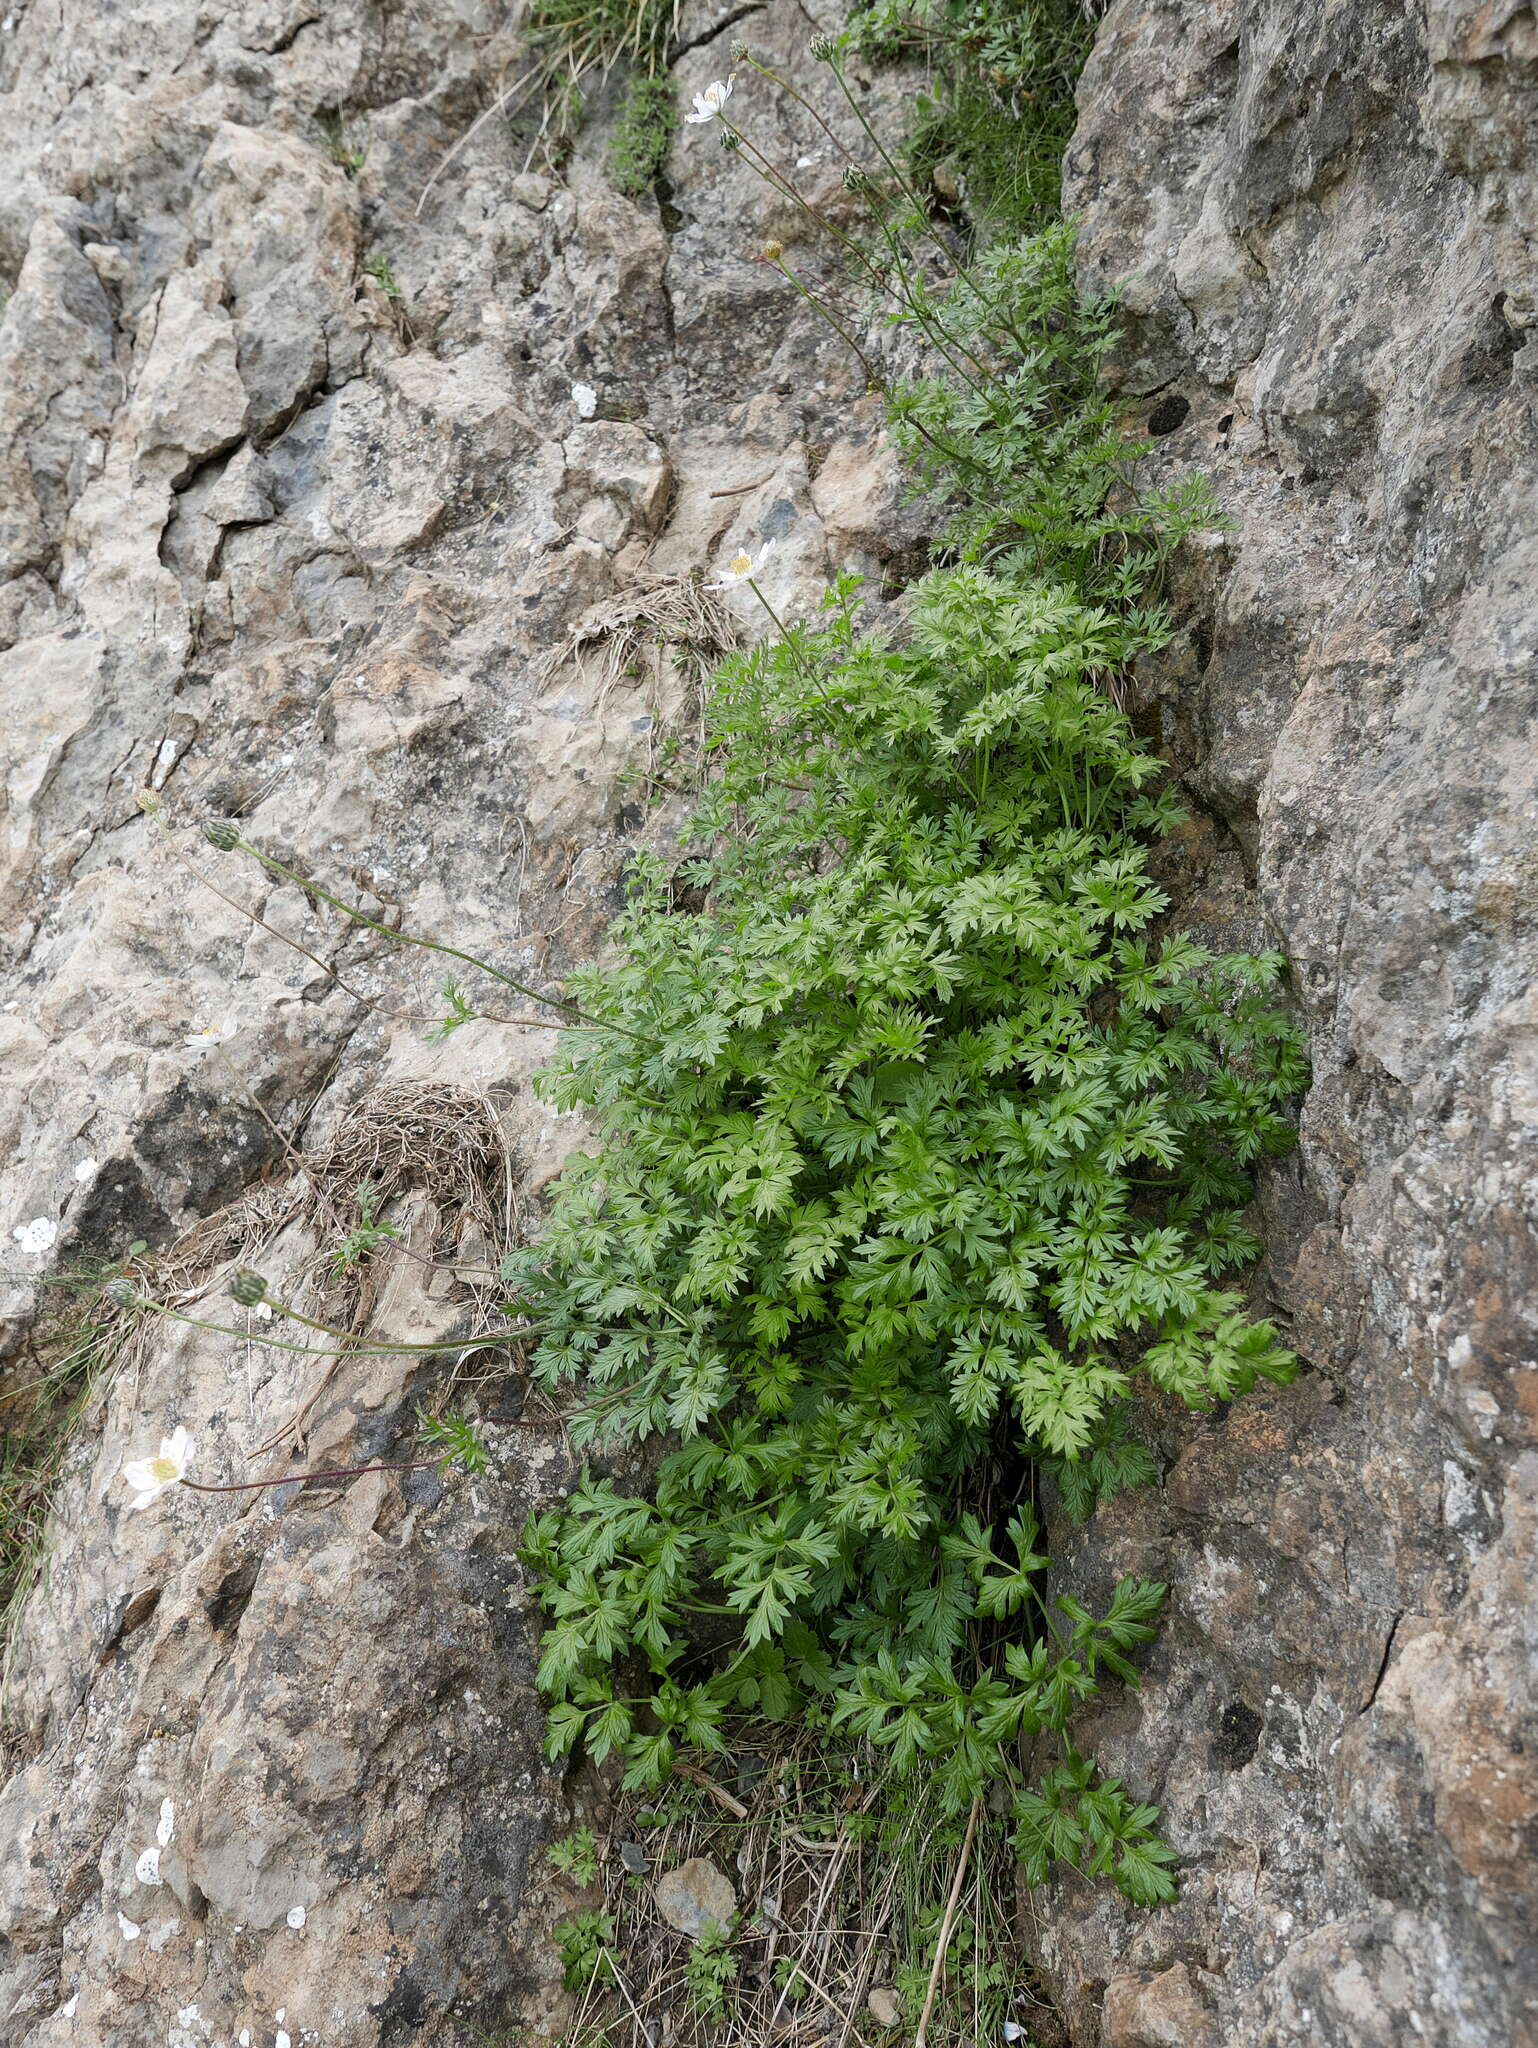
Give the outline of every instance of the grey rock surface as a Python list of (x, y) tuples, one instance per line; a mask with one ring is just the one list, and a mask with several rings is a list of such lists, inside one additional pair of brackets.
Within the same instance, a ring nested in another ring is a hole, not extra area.
[[(374, 1475), (337, 1489), (165, 1498), (135, 1514), (119, 1468), (183, 1424), (204, 1482), (400, 1457), (416, 1438), (415, 1404), (447, 1398), (449, 1359), (264, 1349), (271, 1327), (223, 1292), (232, 1265), (259, 1263), (276, 1293), (351, 1327), (450, 1346), (495, 1322), (488, 1253), (532, 1225), (541, 1187), (581, 1133), (529, 1093), (557, 1034), (482, 1020), (428, 1045), (443, 962), (346, 924), (291, 884), (202, 844), (199, 820), (234, 813), (248, 838), (376, 916), (483, 954), (541, 990), (597, 945), (635, 846), (677, 821), (647, 814), (622, 779), (691, 719), (698, 667), (756, 628), (749, 606), (701, 593), (698, 576), (774, 537), (771, 596), (796, 612), (845, 564), (881, 575), (905, 539), (891, 469), (864, 463), (876, 423), (840, 347), (755, 253), (769, 232), (814, 268), (824, 257), (712, 136), (684, 129), (660, 197), (625, 201), (602, 178), (603, 122), (591, 124), (561, 179), (539, 173), (505, 98), (530, 62), (506, 0), (233, 1), (13, 1), (0, 32), (0, 1237), (0, 1372), (21, 1383), (68, 1344), (44, 1278), (152, 1242), (160, 1297), (202, 1321), (134, 1328), (57, 1498), (47, 1575), (13, 1636), (0, 1779), (0, 2045), (434, 2047), (555, 2022), (560, 1973), (547, 1925), (566, 1909), (540, 1845), (565, 1825), (533, 1687), (535, 1625), (515, 1547), (522, 1516), (572, 1476), (542, 1407), (489, 1400), (486, 1478)], [(366, 1176), (414, 1257), (388, 1248), (350, 1280), (330, 1269), (340, 1210)], [(843, 204), (811, 116), (765, 94), (754, 129)], [(703, 13), (685, 24), (676, 82), (686, 96), (726, 69), (729, 34)], [(757, 44), (808, 77), (805, 11), (779, 0), (754, 16)], [(515, 1018), (528, 1006), (465, 975), (473, 997)], [(184, 1041), (227, 1022), (235, 1034), (216, 1051)]]
[[(795, 610), (839, 567), (911, 574), (924, 542), (849, 365), (754, 251), (771, 233), (811, 264), (798, 221), (693, 129), (674, 148), (664, 203), (620, 200), (599, 174), (600, 126), (559, 180), (532, 171), (497, 102), (528, 61), (504, 1), (12, 2), (0, 38), (0, 1238), (35, 1279), (149, 1237), (182, 1309), (235, 1329), (135, 1332), (59, 1496), (49, 1574), (14, 1639), (0, 1789), (0, 2048), (271, 2048), (433, 2048), (558, 2016), (548, 1920), (567, 1908), (538, 1852), (563, 1796), (543, 1761), (517, 1524), (571, 1476), (538, 1411), (492, 1413), (488, 1478), (369, 1477), (334, 1495), (187, 1496), (130, 1515), (119, 1467), (184, 1422), (206, 1480), (389, 1457), (445, 1387), (441, 1364), (275, 1352), (221, 1290), (231, 1265), (258, 1261), (281, 1295), (406, 1337), (455, 1343), (486, 1323), (486, 1249), (532, 1222), (541, 1185), (581, 1133), (529, 1096), (554, 1034), (480, 1022), (426, 1046), (438, 973), (197, 839), (199, 817), (238, 812), (248, 836), (390, 921), (452, 939), (544, 987), (597, 943), (643, 820), (620, 779), (690, 712), (691, 663), (754, 621), (702, 603), (690, 573), (773, 537), (772, 597)], [(1090, 282), (1127, 278), (1122, 394), (1157, 440), (1150, 477), (1206, 469), (1236, 524), (1173, 566), (1183, 637), (1140, 677), (1137, 709), (1206, 809), (1167, 854), (1194, 923), (1289, 952), (1316, 1062), (1299, 1155), (1265, 1183), (1271, 1258), (1256, 1287), (1311, 1367), (1295, 1386), (1202, 1421), (1150, 1408), (1169, 1483), (1061, 1544), (1068, 1584), (1144, 1571), (1177, 1588), (1146, 1688), (1084, 1731), (1141, 1796), (1159, 1798), (1186, 1865), (1179, 1905), (1145, 1917), (1070, 1881), (1036, 1903), (1041, 1958), (1080, 2048), (1518, 2047), (1534, 2039), (1535, 1552), (1534, 929), (1538, 33), (1522, 10), (1458, 0), (1281, 10), (1260, 0), (1114, 0), (1086, 78), (1068, 180)], [(367, 1171), (408, 1242), (466, 1277), (387, 1251), (353, 1284), (329, 1272), (332, 1212)], [(0, 1371), (24, 1379), (66, 1341), (38, 1285), (0, 1289)], [(840, 204), (814, 124), (777, 103), (754, 126)], [(812, 91), (805, 11), (774, 0), (750, 31)], [(679, 89), (722, 73), (732, 29), (688, 10)], [(228, 1019), (230, 1066), (184, 1039)], [(286, 933), (388, 1011), (358, 1005)]]
[(737, 1911), (737, 1899), (732, 1883), (710, 1858), (695, 1857), (659, 1875), (653, 1883), (653, 1893), (658, 1912), (671, 1927), (698, 1940), (710, 1928), (729, 1930)]
[(1129, 416), (1154, 438), (1150, 481), (1204, 469), (1235, 524), (1175, 569), (1180, 638), (1140, 679), (1137, 712), (1210, 812), (1169, 854), (1192, 919), (1287, 952), (1315, 1066), (1298, 1155), (1263, 1190), (1270, 1255), (1255, 1291), (1309, 1365), (1296, 1384), (1201, 1421), (1149, 1410), (1168, 1468), (1166, 1491), (1121, 1503), (1068, 1551), (1068, 1582), (1097, 1589), (1123, 1569), (1172, 1581), (1171, 1615), (1142, 1692), (1084, 1730), (1143, 1797), (1160, 1800), (1185, 1867), (1177, 1906), (1139, 1916), (1101, 1889), (1061, 1883), (1041, 1912), (1040, 1954), (1080, 2045), (1209, 2048), (1505, 2048), (1538, 2040), (1538, 1620), (1534, 1498), (1538, 1479), (1538, 1014), (1533, 987), (1538, 915), (1538, 29), (1530, 9), (1460, 0), (1279, 9), (1263, 0), (1114, 0), (1083, 82), (1065, 196), (1084, 215), (1081, 262), (1090, 285), (1124, 280), (1130, 330), (1118, 373)]

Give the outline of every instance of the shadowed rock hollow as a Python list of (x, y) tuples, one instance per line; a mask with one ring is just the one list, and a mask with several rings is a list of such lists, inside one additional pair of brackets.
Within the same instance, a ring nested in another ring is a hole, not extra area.
[[(643, 823), (623, 784), (735, 629), (687, 580), (746, 542), (777, 541), (770, 595), (797, 607), (846, 563), (896, 583), (921, 554), (851, 365), (754, 249), (799, 227), (711, 137), (683, 131), (658, 197), (632, 204), (605, 183), (598, 127), (559, 180), (533, 172), (498, 103), (528, 65), (511, 6), (14, 3), (0, 34), (0, 769), (0, 1223), (58, 1222), (44, 1263), (170, 1239), (183, 1306), (231, 1323), (221, 1280), (236, 1259), (326, 1301), (329, 1207), (368, 1171), (415, 1248), (467, 1265), (517, 1229), (576, 1132), (528, 1094), (553, 1034), (475, 1023), (435, 1050), (420, 1035), (441, 975), (198, 840), (196, 819), (235, 810), (250, 838), (364, 905), (549, 985), (596, 944)], [(1084, 81), (1067, 182), (1089, 281), (1131, 278), (1120, 390), (1168, 469), (1205, 468), (1235, 525), (1172, 572), (1184, 636), (1139, 679), (1138, 709), (1207, 812), (1167, 855), (1193, 921), (1287, 951), (1316, 1064), (1299, 1153), (1264, 1188), (1272, 1254), (1256, 1285), (1311, 1370), (1208, 1421), (1151, 1412), (1168, 1485), (1118, 1505), (1064, 1552), (1071, 1582), (1144, 1571), (1176, 1588), (1146, 1689), (1086, 1733), (1167, 1820), (1185, 1864), (1179, 1905), (1147, 1916), (1073, 1881), (1037, 1899), (1040, 1956), (1079, 2048), (1522, 2043), (1533, 2039), (1534, 1617), (1534, 638), (1538, 511), (1533, 429), (1538, 29), (1517, 9), (1115, 0)], [(120, 1463), (179, 1420), (196, 1432), (208, 1476), (392, 1455), (440, 1368), (284, 1354), (186, 1326), (133, 1341), (58, 1498), (49, 1575), (15, 1634), (0, 1824), (0, 2045), (447, 2047), (548, 2015), (557, 1977), (539, 1844), (561, 1811), (531, 1688), (533, 1621), (511, 1541), (523, 1512), (570, 1479), (558, 1438), (510, 1412), (489, 1423), (490, 1478), (367, 1478), (331, 1501), (277, 1491), (127, 1514)], [(475, 1328), (485, 1288), (388, 1255), (363, 1284), (393, 1333), (445, 1342)], [(753, 123), (836, 206), (838, 177), (809, 116), (767, 97)], [(57, 1342), (35, 1286), (0, 1295), (0, 1366), (24, 1378)], [(738, 14), (686, 9), (676, 79), (685, 93), (724, 71)], [(775, 1), (746, 30), (814, 95), (806, 10)], [(393, 1014), (363, 1009), (277, 934), (289, 933)], [(196, 1025), (229, 1019), (231, 1065), (183, 1043)], [(870, 84), (872, 116), (896, 134), (903, 94), (890, 74)], [(296, 1173), (268, 1118), (299, 1134), (310, 1164)]]

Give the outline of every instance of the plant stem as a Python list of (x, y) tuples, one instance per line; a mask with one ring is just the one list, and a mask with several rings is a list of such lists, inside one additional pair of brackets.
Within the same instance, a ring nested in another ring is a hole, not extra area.
[(928, 2027), (942, 1977), (949, 1938), (972, 1850), (982, 1806), (982, 1798), (979, 1794), (972, 1801), (963, 1843), (938, 1936), (936, 1950), (924, 2005), (914, 2039), (914, 2048), (925, 2048)]
[(582, 1025), (600, 1029), (612, 1029), (639, 1039), (643, 1035), (588, 1015), (567, 998), (548, 996), (459, 948), (387, 926), (241, 838), (231, 850), (245, 853), (258, 860), (263, 866), (293, 882), (305, 892), (331, 905), (355, 922), (399, 944), (412, 945), (459, 959), (536, 1002), (571, 1011)]
[(179, 1482), (193, 1491), (210, 1494), (254, 1490), (290, 1484), (302, 1484), (312, 1480), (342, 1479), (376, 1472), (399, 1471), (404, 1472), (448, 1464), (443, 1455), (426, 1460), (386, 1463), (322, 1471), (290, 1474), (256, 1481), (213, 1484), (198, 1483), (185, 1478)]

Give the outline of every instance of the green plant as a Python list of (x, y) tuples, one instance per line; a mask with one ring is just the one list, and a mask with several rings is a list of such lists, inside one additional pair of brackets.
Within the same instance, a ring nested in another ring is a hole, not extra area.
[(709, 1920), (690, 1949), (685, 1966), (689, 2000), (695, 2010), (708, 2019), (718, 2020), (725, 2017), (730, 1989), (739, 1976), (739, 1963), (731, 1948), (731, 1930)]
[(848, 33), (851, 46), (876, 58), (925, 57), (931, 66), (931, 87), (921, 95), (906, 151), (913, 176), (946, 206), (964, 206), (985, 241), (1031, 233), (1052, 222), (1059, 210), (1062, 158), (1075, 122), (1073, 87), (1093, 37), (1093, 21), (1078, 0), (880, 0), (852, 14)]
[(679, 0), (537, 0), (530, 13), (530, 25), (536, 40), (573, 76), (593, 65), (607, 69), (622, 58), (649, 75), (663, 69), (678, 26)]
[(599, 1847), (591, 1827), (583, 1823), (564, 1838), (547, 1846), (546, 1854), (553, 1867), (582, 1886), (590, 1885), (597, 1877), (601, 1861)]
[(609, 173), (618, 191), (630, 197), (638, 197), (649, 191), (665, 164), (678, 124), (676, 86), (669, 75), (649, 76), (637, 73), (627, 81), (609, 148)]
[(556, 1925), (551, 1934), (562, 1962), (564, 1980), (568, 1990), (581, 1991), (594, 1984), (612, 1984), (617, 1982), (615, 1953), (613, 1948), (616, 1932), (613, 1916), (595, 1911), (587, 1911), (572, 1916)]
[(391, 259), (382, 252), (375, 252), (364, 264), (365, 273), (372, 279), (387, 299), (393, 302), (399, 301), (402, 295), (400, 286), (393, 269)]
[[(21, 1375), (0, 1378), (0, 1696), (13, 1626), (43, 1567), (47, 1512), (76, 1429), (114, 1367), (126, 1324), (124, 1318), (98, 1298), (82, 1302), (40, 1333), (36, 1354)], [(135, 1259), (146, 1247), (136, 1242), (128, 1255)]]
[[(1223, 1279), (1257, 1250), (1242, 1217), (1254, 1161), (1291, 1143), (1282, 1108), (1304, 1073), (1296, 1034), (1273, 1003), (1278, 957), (1219, 957), (1157, 924), (1168, 902), (1147, 871), (1150, 844), (1182, 815), (1171, 790), (1103, 686), (1168, 631), (1147, 592), (1167, 536), (1201, 515), (1200, 500), (1117, 501), (1128, 458), (1089, 382), (1109, 316), (1074, 299), (1066, 232), (1052, 231), (940, 292), (916, 277), (928, 316), (1009, 362), (983, 383), (914, 382), (892, 397), (894, 421), (928, 480), (958, 493), (950, 538), (970, 558), (917, 586), (901, 643), (861, 635), (854, 578), (830, 591), (822, 617), (725, 664), (708, 703), (709, 776), (683, 867), (639, 859), (612, 964), (573, 978), (583, 1013), (609, 1027), (576, 1032), (545, 1084), (553, 1101), (596, 1119), (603, 1149), (567, 1167), (542, 1242), (507, 1263), (520, 1307), (542, 1325), (536, 1372), (551, 1387), (581, 1375), (593, 1397), (571, 1431), (578, 1443), (665, 1438), (651, 1501), (589, 1474), (564, 1509), (533, 1518), (524, 1538), (551, 1619), (539, 1678), (552, 1697), (551, 1748), (622, 1754), (631, 1786), (660, 1782), (680, 1743), (718, 1750), (727, 1713), (817, 1710), (909, 1765), (926, 1764), (954, 1809), (976, 1798), (1023, 1742), (1061, 1759), (1016, 1806), (1031, 1868), (1043, 1847), (1149, 1901), (1170, 1895), (1147, 1809), (1096, 1777), (1067, 1736), (1071, 1713), (1106, 1680), (1138, 1681), (1128, 1653), (1151, 1635), (1164, 1588), (1125, 1578), (1097, 1613), (1045, 1593), (1034, 1475), (1058, 1474), (1079, 1507), (1152, 1471), (1125, 1436), (1125, 1402), (1140, 1379), (1197, 1407), (1292, 1373), (1293, 1359)], [(698, 1631), (726, 1626), (732, 1644), (703, 1671)], [(680, 884), (706, 907), (677, 912)]]
[(338, 1272), (352, 1272), (376, 1253), (382, 1245), (395, 1241), (400, 1234), (394, 1225), (377, 1221), (381, 1192), (371, 1181), (363, 1180), (354, 1191), (354, 1201), (359, 1220), (346, 1233), (330, 1254), (333, 1267)]
[(418, 1419), (425, 1441), (434, 1445), (445, 1472), (454, 1465), (473, 1476), (484, 1475), (490, 1468), (484, 1443), (473, 1421), (467, 1416), (451, 1411), (434, 1417), (419, 1408)]

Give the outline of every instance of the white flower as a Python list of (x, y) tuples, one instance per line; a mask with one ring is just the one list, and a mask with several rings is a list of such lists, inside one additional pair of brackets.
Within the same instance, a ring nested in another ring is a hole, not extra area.
[(571, 389), (572, 401), (582, 419), (591, 419), (596, 412), (598, 403), (598, 394), (592, 386), (580, 382), (574, 384)]
[(130, 1504), (130, 1512), (150, 1506), (165, 1490), (183, 1480), (192, 1458), (193, 1447), (189, 1432), (179, 1425), (171, 1437), (162, 1439), (158, 1456), (126, 1462), (121, 1475), (127, 1484), (135, 1489), (136, 1497)]
[(58, 1236), (58, 1225), (52, 1218), (40, 1216), (23, 1225), (14, 1226), (12, 1235), (22, 1251), (30, 1255), (43, 1255), (52, 1247)]
[(729, 563), (718, 581), (704, 587), (711, 590), (730, 589), (754, 578), (760, 573), (765, 562), (773, 551), (774, 543), (771, 539), (762, 547), (756, 558), (745, 552), (738, 553)]
[(227, 1019), (221, 1024), (199, 1028), (185, 1037), (183, 1042), (186, 1046), (201, 1050), (219, 1046), (236, 1037), (237, 1028), (232, 1020)]
[(77, 1183), (83, 1184), (91, 1179), (98, 1171), (99, 1163), (94, 1157), (87, 1156), (78, 1161), (73, 1170), (74, 1178)]
[(732, 78), (712, 82), (702, 93), (694, 95), (694, 111), (685, 115), (685, 121), (695, 124), (707, 123), (722, 114), (726, 103), (735, 87)]

